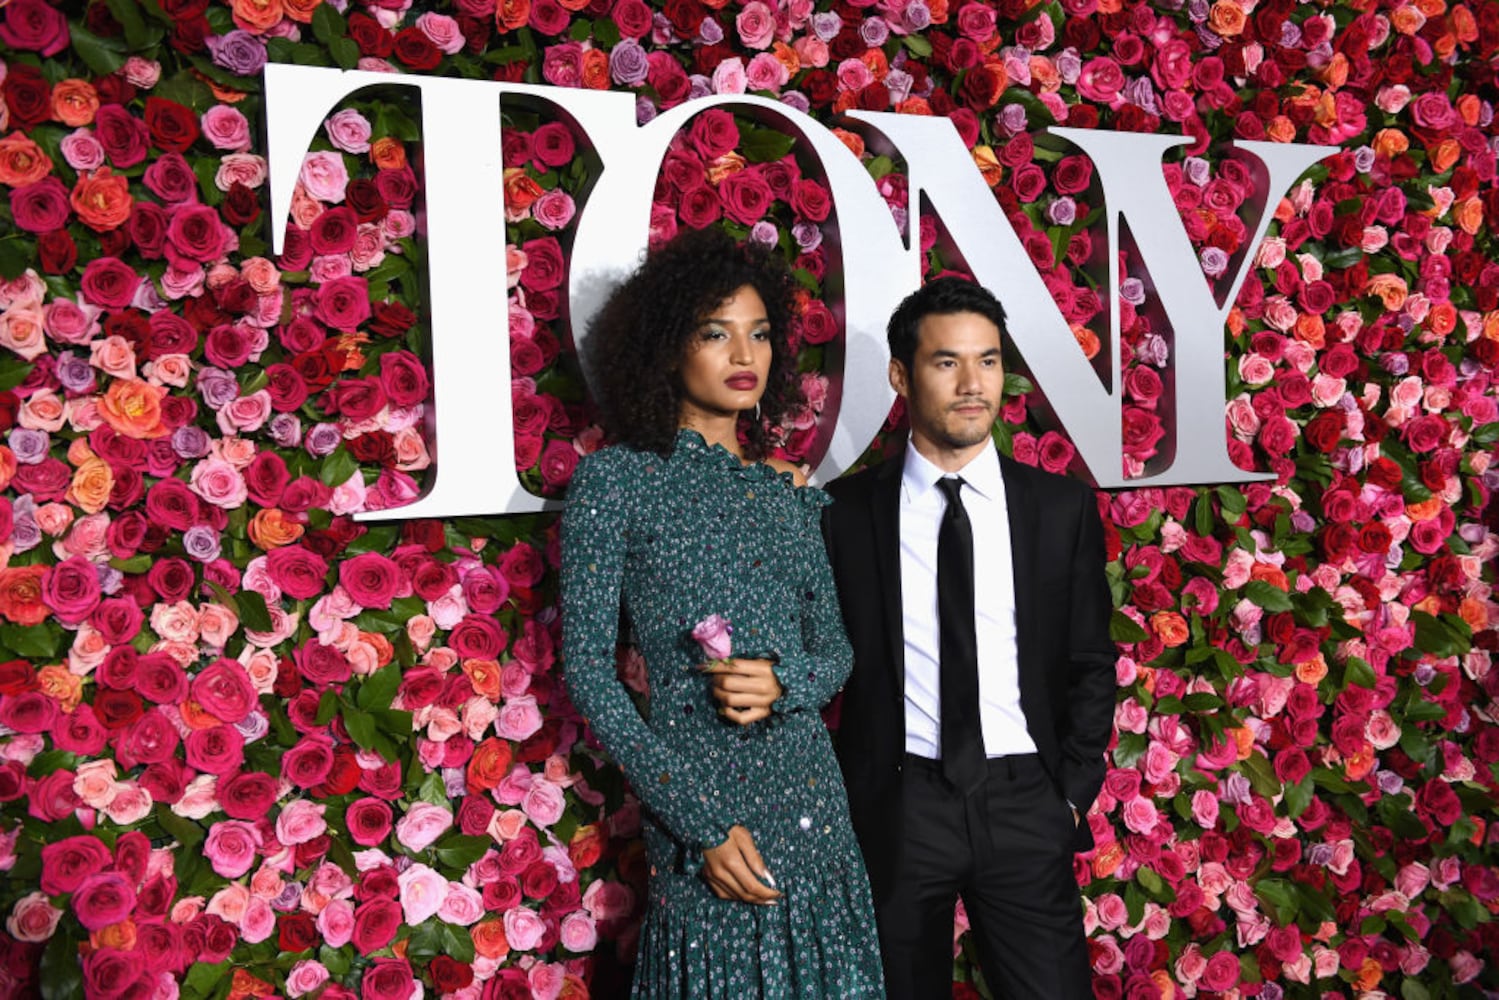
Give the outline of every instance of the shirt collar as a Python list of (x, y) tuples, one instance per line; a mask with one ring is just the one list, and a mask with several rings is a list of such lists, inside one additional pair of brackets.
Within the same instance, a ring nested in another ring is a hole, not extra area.
[[(967, 486), (988, 501), (1003, 504), (1005, 500), (1004, 483), (997, 449), (991, 439), (987, 446), (966, 465), (954, 474), (962, 478)], [(902, 475), (903, 486), (914, 500), (935, 489), (937, 480), (949, 474), (936, 466), (908, 442), (905, 454)]]

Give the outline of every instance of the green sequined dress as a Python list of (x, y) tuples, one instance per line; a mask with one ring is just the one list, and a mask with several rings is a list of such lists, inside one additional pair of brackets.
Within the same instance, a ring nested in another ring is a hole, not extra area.
[[(587, 456), (575, 471), (562, 523), (563, 656), (569, 694), (603, 746), (622, 767), (645, 807), (644, 836), (652, 871), (634, 986), (635, 998), (867, 998), (884, 996), (870, 889), (849, 818), (844, 784), (819, 710), (844, 683), (852, 660), (817, 522), (828, 496), (762, 464), (744, 465), (727, 450), (683, 429), (670, 458), (615, 446)], [(771, 658), (784, 693), (770, 719), (740, 727), (719, 717), (691, 629), (715, 612), (731, 621), (735, 656)], [(721, 844), (735, 823), (747, 827), (784, 897), (774, 907), (719, 900), (699, 876), (702, 849)], [(622, 600), (647, 665), (650, 717), (644, 718), (615, 674), (615, 654)]]

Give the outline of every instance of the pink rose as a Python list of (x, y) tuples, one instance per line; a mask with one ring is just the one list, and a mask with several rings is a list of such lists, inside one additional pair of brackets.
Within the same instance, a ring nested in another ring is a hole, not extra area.
[(107, 848), (94, 836), (78, 835), (41, 847), (42, 867), (40, 889), (51, 896), (74, 892), (89, 877), (112, 863), (112, 858)]
[(6, 922), (6, 929), (16, 940), (33, 943), (47, 941), (54, 932), (64, 912), (52, 906), (46, 893), (38, 891), (24, 896), (16, 902)]
[(351, 941), (355, 923), (355, 912), (352, 904), (345, 900), (332, 900), (318, 915), (317, 927), (326, 944), (334, 948), (339, 948)]
[(597, 929), (593, 918), (580, 910), (569, 914), (562, 919), (560, 926), (560, 939), (563, 947), (570, 951), (581, 954), (592, 952), (598, 941)]
[(299, 545), (286, 545), (272, 550), (266, 557), (266, 570), (275, 586), (288, 595), (299, 600), (310, 599), (322, 592), (328, 568), (326, 561), (319, 555)]
[(524, 952), (534, 950), (546, 933), (546, 924), (536, 912), (523, 906), (516, 906), (504, 913), (503, 921), (506, 940), (514, 952)]
[(749, 49), (766, 49), (774, 39), (776, 24), (776, 16), (767, 5), (759, 0), (752, 0), (741, 9), (736, 19), (735, 25), (741, 41)]
[(324, 818), (326, 806), (303, 799), (293, 801), (283, 808), (276, 822), (276, 836), (281, 844), (290, 846), (305, 843), (324, 833), (328, 828)]
[(694, 626), (691, 635), (701, 648), (705, 656), (712, 660), (725, 660), (731, 655), (733, 627), (728, 620), (715, 613), (708, 616)]
[(396, 839), (403, 847), (412, 852), (423, 850), (437, 840), (452, 825), (453, 815), (447, 808), (424, 802), (417, 802), (410, 807), (406, 814), (396, 825)]
[(424, 864), (415, 864), (403, 871), (397, 878), (405, 922), (413, 927), (437, 913), (448, 893), (448, 882), (443, 876)]
[(486, 912), (483, 896), (476, 890), (457, 882), (449, 882), (447, 888), (447, 893), (438, 912), (439, 918), (446, 923), (464, 926), (470, 926), (478, 921)]
[(635, 900), (633, 891), (622, 883), (600, 879), (590, 884), (583, 896), (583, 907), (595, 920), (604, 921), (626, 917), (634, 910)]
[(306, 154), (299, 178), (309, 196), (320, 201), (338, 203), (343, 201), (349, 177), (341, 154), (329, 151), (320, 151)]
[(330, 973), (320, 962), (308, 959), (296, 962), (287, 977), (286, 985), (287, 993), (293, 999), (312, 993), (328, 981)]
[(331, 771), (334, 761), (332, 739), (326, 732), (317, 732), (306, 735), (280, 758), (282, 775), (296, 787), (309, 788), (322, 783)]
[(233, 879), (244, 875), (252, 866), (262, 842), (258, 829), (251, 822), (236, 820), (222, 820), (213, 825), (204, 843), (203, 853), (216, 873), (226, 878)]
[(241, 472), (222, 458), (210, 457), (193, 466), (190, 483), (192, 491), (209, 503), (224, 509), (234, 509), (243, 505), (249, 494)]
[(1214, 954), (1208, 960), (1201, 977), (1201, 986), (1216, 993), (1226, 991), (1238, 983), (1241, 970), (1239, 959), (1230, 951), (1225, 949)]
[(369, 121), (357, 110), (351, 108), (342, 110), (329, 117), (324, 124), (329, 140), (334, 146), (345, 152), (358, 155), (369, 152), (372, 127)]
[(524, 795), (520, 804), (523, 810), (532, 821), (543, 828), (549, 828), (561, 818), (566, 806), (565, 797), (561, 788), (539, 775), (533, 775), (531, 786)]
[(1199, 790), (1193, 793), (1191, 808), (1193, 819), (1198, 825), (1205, 829), (1213, 829), (1217, 824), (1219, 813), (1219, 801), (1215, 792), (1208, 790)]
[(535, 696), (527, 694), (507, 699), (501, 707), (495, 723), (497, 733), (501, 738), (514, 741), (525, 740), (540, 730), (544, 721)]

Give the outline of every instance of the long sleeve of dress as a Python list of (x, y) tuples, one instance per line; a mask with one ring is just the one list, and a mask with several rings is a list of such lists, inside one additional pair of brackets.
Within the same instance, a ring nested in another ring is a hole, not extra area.
[(642, 802), (692, 854), (725, 842), (732, 823), (710, 785), (687, 760), (667, 746), (645, 722), (616, 673), (615, 657), (630, 508), (628, 482), (632, 472), (608, 452), (599, 452), (580, 463), (572, 481), (562, 522), (562, 607), (564, 674), (570, 697), (604, 747), (625, 772)]
[(806, 542), (811, 554), (811, 571), (804, 584), (802, 624), (802, 650), (781, 651), (773, 668), (783, 692), (782, 697), (773, 704), (773, 710), (782, 713), (805, 710), (820, 710), (842, 688), (852, 669), (853, 653), (844, 628), (834, 578), (818, 526), (818, 510), (828, 502), (824, 493), (809, 490), (803, 493), (803, 500), (811, 507)]

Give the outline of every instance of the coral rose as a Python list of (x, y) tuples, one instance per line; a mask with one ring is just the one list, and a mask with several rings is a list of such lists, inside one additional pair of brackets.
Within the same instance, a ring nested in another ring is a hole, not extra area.
[(135, 439), (161, 438), (170, 432), (162, 421), (162, 400), (167, 394), (166, 388), (134, 380), (120, 379), (113, 382), (98, 404), (98, 412), (116, 433)]
[(128, 178), (113, 174), (109, 167), (105, 167), (82, 176), (71, 192), (70, 202), (81, 221), (92, 229), (102, 232), (115, 230), (129, 219), (134, 200), (128, 191)]

